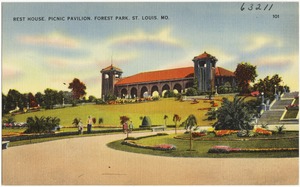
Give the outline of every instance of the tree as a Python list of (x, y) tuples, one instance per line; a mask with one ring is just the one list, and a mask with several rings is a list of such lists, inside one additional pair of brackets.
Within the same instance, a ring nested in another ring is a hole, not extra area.
[(151, 120), (149, 116), (144, 116), (142, 119), (142, 123), (140, 127), (151, 127), (152, 124)]
[(69, 87), (67, 88), (71, 89), (72, 95), (73, 93), (73, 98), (78, 100), (79, 99), (86, 95), (86, 91), (85, 93), (86, 88), (85, 84), (78, 79), (79, 78), (74, 78), (72, 82), (70, 84), (69, 82)]
[(197, 126), (197, 121), (195, 116), (191, 114), (191, 116), (190, 114), (185, 122), (185, 129), (188, 130), (189, 130), (190, 140), (190, 149), (189, 149), (191, 152), (192, 148), (192, 132), (195, 126)]
[(250, 65), (252, 64), (245, 62), (243, 62), (238, 64), (236, 69), (234, 73), (236, 77), (237, 81), (237, 83), (240, 89), (241, 89), (241, 93), (249, 93), (250, 91), (250, 83), (255, 81), (256, 76), (257, 78), (256, 66)]
[(9, 111), (16, 109), (18, 106), (21, 110), (23, 107), (22, 95), (19, 91), (12, 89), (11, 88), (8, 92), (6, 99), (6, 104), (5, 108), (8, 112)]
[(30, 92), (28, 95), (29, 107), (37, 107), (38, 105), (37, 101), (34, 95)]
[(257, 90), (261, 92), (264, 92), (265, 97), (269, 98), (272, 100), (274, 97), (275, 91), (276, 93), (281, 92), (283, 92), (283, 86), (279, 86), (282, 81), (282, 78), (277, 74), (276, 74), (271, 77), (271, 78), (268, 76), (263, 79), (259, 79), (258, 82), (253, 85), (254, 90)]
[(99, 125), (103, 123), (104, 122), (103, 118), (100, 117), (98, 120), (98, 123)]
[(40, 92), (37, 92), (35, 95), (36, 100), (38, 104), (38, 105), (43, 106), (45, 106), (44, 99), (45, 96)]
[(6, 108), (7, 102), (7, 96), (5, 96), (2, 92), (2, 116), (6, 113), (8, 112)]
[(166, 127), (166, 124), (168, 117), (167, 115), (164, 115), (165, 125)]
[(57, 98), (58, 92), (55, 90), (53, 90), (49, 88), (47, 88), (47, 90), (46, 88), (44, 92), (45, 94), (44, 98), (45, 108), (48, 109), (53, 109), (54, 105), (57, 104)]
[(74, 124), (75, 127), (78, 127), (80, 120), (80, 118), (74, 118), (72, 124)]
[(246, 97), (241, 97), (235, 96), (233, 100), (234, 101), (230, 101), (226, 98), (223, 98), (223, 102), (221, 107), (217, 110), (217, 117), (218, 121), (214, 125), (216, 130), (226, 129), (231, 130), (249, 130), (253, 128), (250, 124), (254, 116), (255, 112), (254, 110), (248, 108), (248, 106), (244, 101)]
[(179, 121), (180, 123), (181, 118), (178, 114), (174, 114), (173, 119), (174, 124), (175, 122), (175, 134), (177, 134), (177, 125)]

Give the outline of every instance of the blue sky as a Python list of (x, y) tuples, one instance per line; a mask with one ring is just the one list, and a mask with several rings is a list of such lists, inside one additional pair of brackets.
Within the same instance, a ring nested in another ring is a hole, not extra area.
[[(146, 71), (182, 67), (193, 66), (192, 58), (206, 51), (219, 59), (216, 65), (234, 71), (239, 62), (249, 62), (257, 67), (258, 79), (270, 75), (279, 74), (287, 85), (293, 90), (299, 90), (299, 6), (298, 2), (280, 3), (265, 2), (260, 4), (262, 10), (247, 10), (251, 5), (250, 1), (244, 4), (245, 10), (241, 11), (242, 3), (236, 2), (211, 3), (207, 2), (173, 3), (169, 2), (159, 3), (115, 3), (94, 2), (90, 3), (2, 3), (2, 92), (6, 95), (9, 89), (16, 89), (22, 93), (43, 91), (47, 88), (58, 90), (68, 90), (64, 83), (70, 83), (74, 78), (78, 78), (87, 85), (87, 95), (101, 96), (101, 76), (100, 71), (112, 63), (123, 70), (123, 77)], [(91, 21), (67, 21), (67, 17), (81, 17), (89, 16)], [(113, 16), (112, 20), (94, 20), (94, 16)], [(27, 21), (28, 17), (44, 17), (45, 21)], [(48, 17), (65, 17), (65, 21), (48, 21)], [(130, 20), (116, 20), (115, 16), (128, 16)], [(147, 16), (157, 16), (157, 20), (141, 20)], [(12, 21), (17, 17), (25, 17), (25, 21)], [(169, 16), (167, 20), (160, 20), (163, 15)], [(132, 16), (138, 16), (138, 20), (132, 20)], [(254, 4), (254, 9), (258, 7), (258, 4)], [(276, 14), (280, 18), (273, 18)], [(267, 10), (263, 10), (268, 4)], [(272, 9), (268, 10), (272, 3)]]

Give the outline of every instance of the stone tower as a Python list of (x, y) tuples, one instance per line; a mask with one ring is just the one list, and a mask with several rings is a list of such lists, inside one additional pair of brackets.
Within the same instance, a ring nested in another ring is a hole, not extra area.
[(121, 69), (116, 67), (112, 65), (109, 66), (101, 70), (102, 76), (102, 97), (103, 99), (105, 95), (115, 95), (116, 90), (115, 89), (115, 84), (121, 77), (122, 73), (123, 73)]
[(218, 60), (213, 56), (205, 52), (203, 54), (196, 56), (193, 58), (194, 66), (194, 77), (197, 81), (197, 87), (200, 92), (214, 92), (215, 90), (215, 71), (216, 63)]

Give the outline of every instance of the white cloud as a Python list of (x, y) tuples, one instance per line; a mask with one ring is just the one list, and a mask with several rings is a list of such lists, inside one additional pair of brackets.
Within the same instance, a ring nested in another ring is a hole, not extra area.
[(253, 52), (261, 49), (267, 47), (279, 47), (283, 46), (283, 42), (278, 38), (277, 38), (274, 36), (263, 34), (253, 34), (245, 38), (244, 43), (244, 50), (247, 52)]
[(79, 40), (66, 35), (64, 33), (58, 32), (53, 32), (44, 34), (36, 35), (23, 35), (18, 37), (18, 40), (22, 43), (31, 45), (48, 46), (56, 48), (61, 48), (76, 49), (80, 47), (80, 43)]
[(258, 75), (257, 80), (265, 78), (267, 76), (272, 76), (275, 74), (277, 74), (282, 77), (284, 84), (290, 86), (291, 90), (296, 91), (300, 90), (299, 89), (299, 58), (298, 54), (279, 54), (277, 55), (264, 56), (254, 61), (254, 65), (258, 66), (257, 67), (257, 71)]
[(299, 58), (298, 54), (279, 54), (277, 55), (272, 55), (264, 56), (254, 61), (254, 64), (258, 66), (268, 66), (269, 68), (273, 68), (292, 67), (299, 66), (298, 61), (299, 63)]
[(235, 69), (236, 65), (237, 56), (234, 54), (226, 52), (224, 50), (217, 47), (208, 47), (206, 52), (214, 56), (218, 59), (217, 66), (226, 67), (228, 66), (228, 69), (233, 63), (235, 67), (234, 67)]
[(110, 39), (110, 45), (114, 46), (115, 45), (132, 45), (140, 43), (145, 43), (145, 44), (149, 43), (166, 44), (164, 45), (178, 46), (176, 47), (182, 46), (182, 42), (172, 36), (172, 29), (169, 27), (167, 27), (162, 29), (155, 33), (148, 33), (142, 30), (137, 30), (133, 33), (123, 34), (119, 36), (114, 36), (114, 37)]

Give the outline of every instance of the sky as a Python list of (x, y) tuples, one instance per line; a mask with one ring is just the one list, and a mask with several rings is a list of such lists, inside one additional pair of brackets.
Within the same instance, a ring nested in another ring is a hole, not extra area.
[[(47, 87), (55, 90), (69, 91), (68, 85), (75, 77), (86, 84), (87, 96), (92, 95), (101, 98), (101, 69), (113, 64), (123, 70), (123, 77), (129, 76), (142, 72), (174, 68), (193, 66), (192, 59), (205, 51), (218, 59), (217, 66), (233, 71), (237, 68), (237, 63), (248, 62), (257, 67), (257, 80), (278, 74), (283, 78), (283, 84), (290, 86), (292, 91), (299, 91), (299, 2), (291, 2), (287, 3), (277, 2), (273, 3), (269, 2), (262, 3), (238, 2), (172, 2), (149, 3), (143, 2), (129, 3), (105, 2), (76, 3), (64, 2), (53, 3), (39, 2), (28, 3), (22, 2), (15, 3), (9, 2), (2, 3), (1, 21), (2, 41), (1, 47), (2, 73), (2, 93), (7, 94), (10, 89), (15, 89), (22, 93), (30, 93), (43, 92)], [(127, 16), (128, 20), (122, 18)]]

